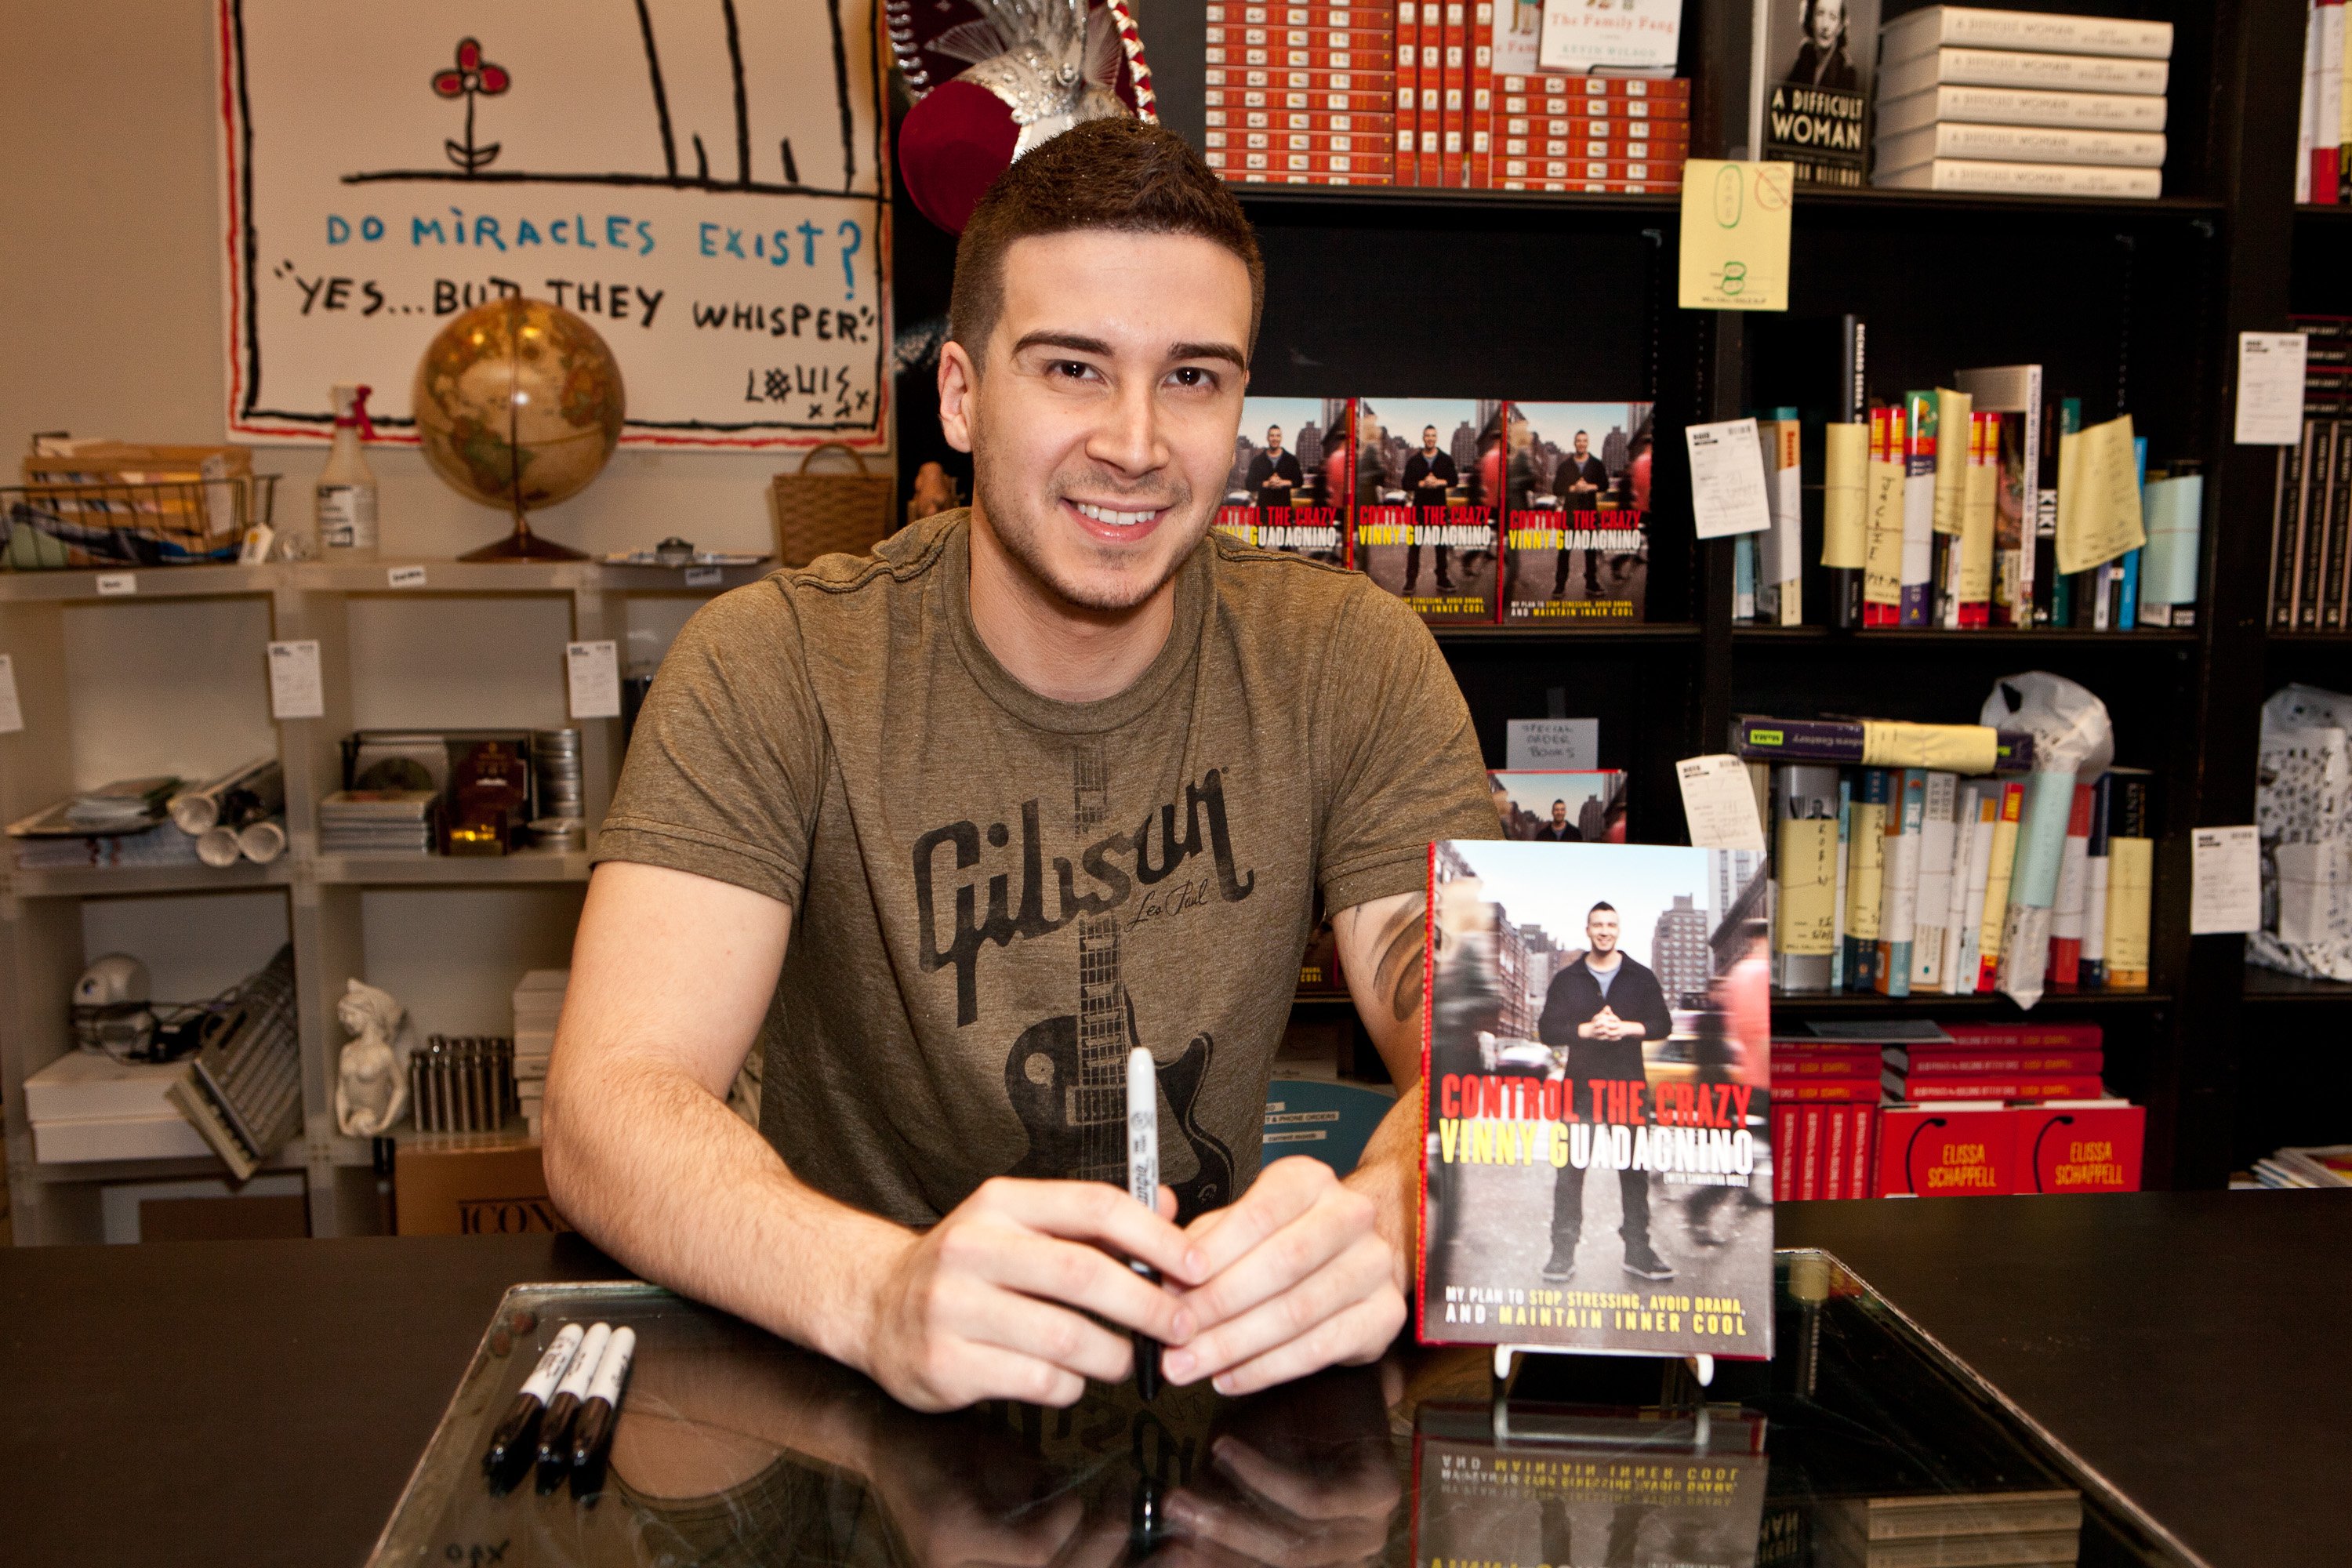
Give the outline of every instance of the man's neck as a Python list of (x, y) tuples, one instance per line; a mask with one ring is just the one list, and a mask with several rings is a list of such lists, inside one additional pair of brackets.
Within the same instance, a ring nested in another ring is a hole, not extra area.
[(1622, 954), (1619, 950), (1612, 949), (1606, 955), (1588, 952), (1586, 959), (1587, 965), (1597, 973), (1605, 973), (1612, 971), (1618, 966)]
[(1144, 673), (1165, 644), (1172, 625), (1176, 585), (1173, 576), (1138, 605), (1121, 611), (1094, 610), (1068, 604), (1005, 550), (975, 500), (971, 516), (970, 609), (976, 633), (998, 663), (1020, 684), (1049, 700), (1072, 703), (1099, 700), (1124, 691)]

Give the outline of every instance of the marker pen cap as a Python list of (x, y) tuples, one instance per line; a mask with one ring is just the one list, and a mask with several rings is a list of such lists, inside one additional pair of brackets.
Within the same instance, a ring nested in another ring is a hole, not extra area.
[(609, 1323), (598, 1322), (588, 1330), (577, 1355), (557, 1386), (557, 1394), (570, 1394), (576, 1400), (583, 1397), (613, 1337)]
[(585, 1335), (585, 1328), (577, 1322), (564, 1326), (551, 1343), (532, 1372), (521, 1386), (519, 1394), (543, 1403), (551, 1395), (559, 1383), (572, 1364)]
[(1128, 1161), (1129, 1184), (1131, 1195), (1150, 1208), (1157, 1209), (1159, 1175), (1156, 1078), (1156, 1067), (1149, 1050), (1139, 1047), (1132, 1049), (1127, 1062)]
[(601, 1399), (616, 1409), (633, 1356), (636, 1337), (633, 1328), (622, 1327), (612, 1333), (596, 1371), (588, 1386), (587, 1399), (593, 1402)]

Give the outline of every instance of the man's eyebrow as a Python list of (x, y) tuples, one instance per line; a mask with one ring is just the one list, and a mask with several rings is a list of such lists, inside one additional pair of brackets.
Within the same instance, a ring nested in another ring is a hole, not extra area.
[[(1044, 331), (1026, 333), (1013, 344), (1011, 353), (1016, 355), (1033, 348), (1050, 348), (1111, 357), (1115, 351), (1108, 342), (1076, 333)], [(1203, 359), (1223, 360), (1245, 372), (1248, 363), (1241, 349), (1224, 342), (1179, 342), (1171, 345), (1168, 356), (1172, 362)]]
[(1228, 343), (1217, 342), (1181, 342), (1171, 346), (1170, 359), (1179, 361), (1203, 359), (1224, 360), (1239, 369), (1247, 370), (1247, 362), (1241, 350)]

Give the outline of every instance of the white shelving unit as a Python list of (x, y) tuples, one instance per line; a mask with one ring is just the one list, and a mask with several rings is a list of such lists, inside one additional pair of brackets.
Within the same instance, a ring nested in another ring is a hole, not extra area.
[[(556, 597), (567, 600), (572, 640), (624, 639), (632, 595), (701, 598), (758, 578), (767, 567), (725, 569), (717, 587), (687, 588), (681, 571), (572, 563), (386, 562), (141, 569), (132, 595), (100, 595), (97, 572), (0, 573), (0, 651), (13, 656), (25, 730), (0, 738), (0, 820), (16, 820), (68, 795), (75, 786), (66, 619), (68, 609), (203, 598), (265, 600), (272, 638), (317, 640), (320, 646), (325, 715), (274, 723), (286, 783), (289, 854), (270, 867), (142, 867), (30, 872), (16, 868), (12, 845), (0, 858), (0, 1093), (5, 1100), (7, 1170), (14, 1236), (18, 1245), (100, 1240), (102, 1187), (110, 1183), (225, 1174), (218, 1161), (179, 1159), (59, 1164), (37, 1163), (21, 1089), (26, 1078), (72, 1049), (68, 1015), (70, 986), (85, 964), (83, 908), (87, 900), (278, 890), (295, 954), (306, 1131), (272, 1165), (305, 1173), (313, 1236), (362, 1235), (374, 1226), (375, 1205), (368, 1143), (339, 1135), (331, 1109), (336, 1057), (343, 1037), (333, 1013), (347, 977), (368, 977), (362, 901), (374, 889), (524, 889), (585, 883), (587, 854), (539, 852), (488, 858), (321, 856), (318, 850), (318, 801), (341, 784), (341, 740), (355, 727), (352, 610), (369, 598)], [(583, 781), (592, 836), (610, 800), (622, 740), (618, 719), (582, 721)], [(192, 658), (265, 660), (265, 649), (206, 648)], [(560, 683), (562, 647), (531, 650)], [(450, 710), (432, 721), (449, 728), (476, 727), (478, 718)], [(423, 585), (393, 587), (395, 571), (422, 566)], [(431, 691), (408, 694), (429, 705)]]

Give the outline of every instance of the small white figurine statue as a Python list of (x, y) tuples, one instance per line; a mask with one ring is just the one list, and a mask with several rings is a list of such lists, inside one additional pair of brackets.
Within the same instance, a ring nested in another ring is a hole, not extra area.
[(385, 1133), (406, 1114), (409, 1100), (405, 1053), (396, 1048), (407, 1019), (404, 1006), (387, 992), (352, 977), (337, 1008), (339, 1021), (353, 1037), (341, 1049), (335, 1100), (338, 1125), (344, 1136), (373, 1137)]

